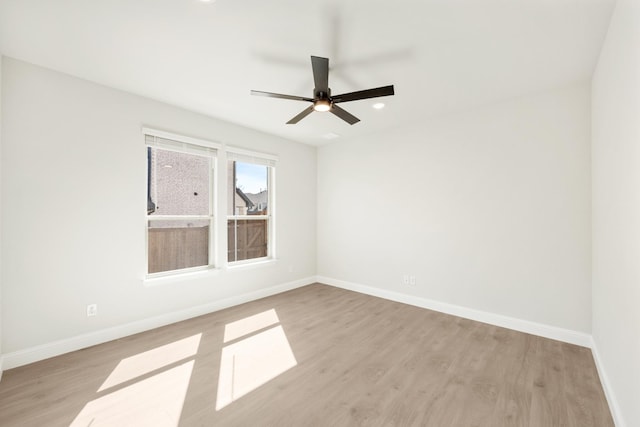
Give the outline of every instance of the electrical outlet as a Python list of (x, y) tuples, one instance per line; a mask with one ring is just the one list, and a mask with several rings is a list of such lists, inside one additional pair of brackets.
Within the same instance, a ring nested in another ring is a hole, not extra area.
[(411, 285), (416, 285), (416, 277), (415, 275), (411, 275), (409, 279), (410, 286)]
[(409, 285), (410, 281), (410, 278), (408, 274), (404, 274), (402, 280), (404, 285)]
[(87, 317), (96, 316), (97, 314), (97, 304), (91, 304), (87, 305)]

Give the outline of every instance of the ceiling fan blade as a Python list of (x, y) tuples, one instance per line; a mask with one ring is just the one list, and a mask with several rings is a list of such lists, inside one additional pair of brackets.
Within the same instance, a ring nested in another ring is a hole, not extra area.
[(321, 92), (328, 93), (328, 86), (329, 59), (321, 57), (311, 56), (312, 67), (314, 79), (315, 88), (314, 93)]
[(311, 98), (303, 97), (299, 96), (289, 95), (261, 91), (251, 90), (251, 95), (262, 96), (276, 98), (292, 100), (303, 101), (313, 102), (314, 100)]
[(312, 112), (314, 111), (314, 107), (315, 106), (311, 105), (300, 113), (288, 121), (286, 124), (295, 124), (299, 122), (302, 119), (307, 116)]
[(380, 87), (376, 88), (353, 92), (332, 96), (331, 98), (334, 103), (353, 101), (358, 100), (378, 97), (394, 95), (394, 88), (393, 84), (388, 86)]
[(333, 105), (330, 111), (335, 115), (352, 125), (360, 121), (360, 119), (359, 119), (340, 107), (336, 105)]

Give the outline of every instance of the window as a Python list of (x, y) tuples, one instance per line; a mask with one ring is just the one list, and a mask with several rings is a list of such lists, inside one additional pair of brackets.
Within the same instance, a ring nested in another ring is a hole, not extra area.
[(145, 128), (145, 140), (147, 147), (147, 275), (154, 275), (208, 268), (215, 265), (214, 224), (214, 205), (215, 199), (214, 172), (216, 151), (215, 144)]
[(274, 258), (274, 200), (275, 156), (250, 152), (245, 150), (229, 148), (227, 154), (228, 161), (227, 218), (227, 259), (229, 263), (251, 260)]

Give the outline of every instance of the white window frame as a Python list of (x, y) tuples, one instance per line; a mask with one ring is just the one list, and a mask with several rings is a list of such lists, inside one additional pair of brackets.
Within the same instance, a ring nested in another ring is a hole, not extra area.
[[(218, 264), (218, 239), (216, 214), (218, 205), (217, 190), (217, 181), (218, 159), (217, 154), (223, 145), (215, 142), (186, 136), (146, 127), (142, 127), (145, 148), (149, 147), (165, 150), (207, 157), (210, 159), (209, 190), (209, 215), (151, 215), (147, 213), (145, 217), (145, 265), (146, 279), (151, 279), (188, 274), (200, 271), (215, 269)], [(160, 220), (186, 220), (184, 219), (203, 220), (209, 220), (208, 259), (207, 265), (158, 272), (149, 274), (149, 221)], [(145, 178), (148, 186), (148, 169)]]
[[(238, 162), (267, 166), (267, 185), (268, 189), (267, 210), (267, 215), (227, 215), (225, 227), (228, 231), (228, 221), (233, 220), (267, 220), (267, 256), (236, 261), (228, 261), (228, 244), (225, 253), (227, 260), (227, 265), (232, 268), (238, 266), (243, 266), (251, 264), (257, 264), (276, 259), (276, 202), (276, 168), (278, 156), (271, 154), (263, 153), (236, 147), (228, 146), (225, 148), (226, 154), (226, 164), (228, 169), (230, 160)], [(235, 182), (231, 186), (227, 182), (226, 191), (230, 191), (230, 187), (235, 189)]]

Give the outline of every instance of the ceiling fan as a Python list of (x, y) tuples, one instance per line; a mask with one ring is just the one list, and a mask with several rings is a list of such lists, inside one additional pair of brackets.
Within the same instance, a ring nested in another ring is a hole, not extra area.
[(315, 87), (313, 91), (313, 98), (251, 90), (251, 95), (255, 95), (292, 100), (311, 102), (313, 104), (287, 122), (287, 124), (295, 124), (314, 111), (324, 112), (329, 111), (343, 120), (352, 125), (360, 121), (359, 119), (337, 105), (339, 103), (378, 97), (394, 95), (394, 86), (392, 85), (353, 92), (331, 96), (331, 90), (328, 86), (329, 58), (311, 56), (311, 61)]

